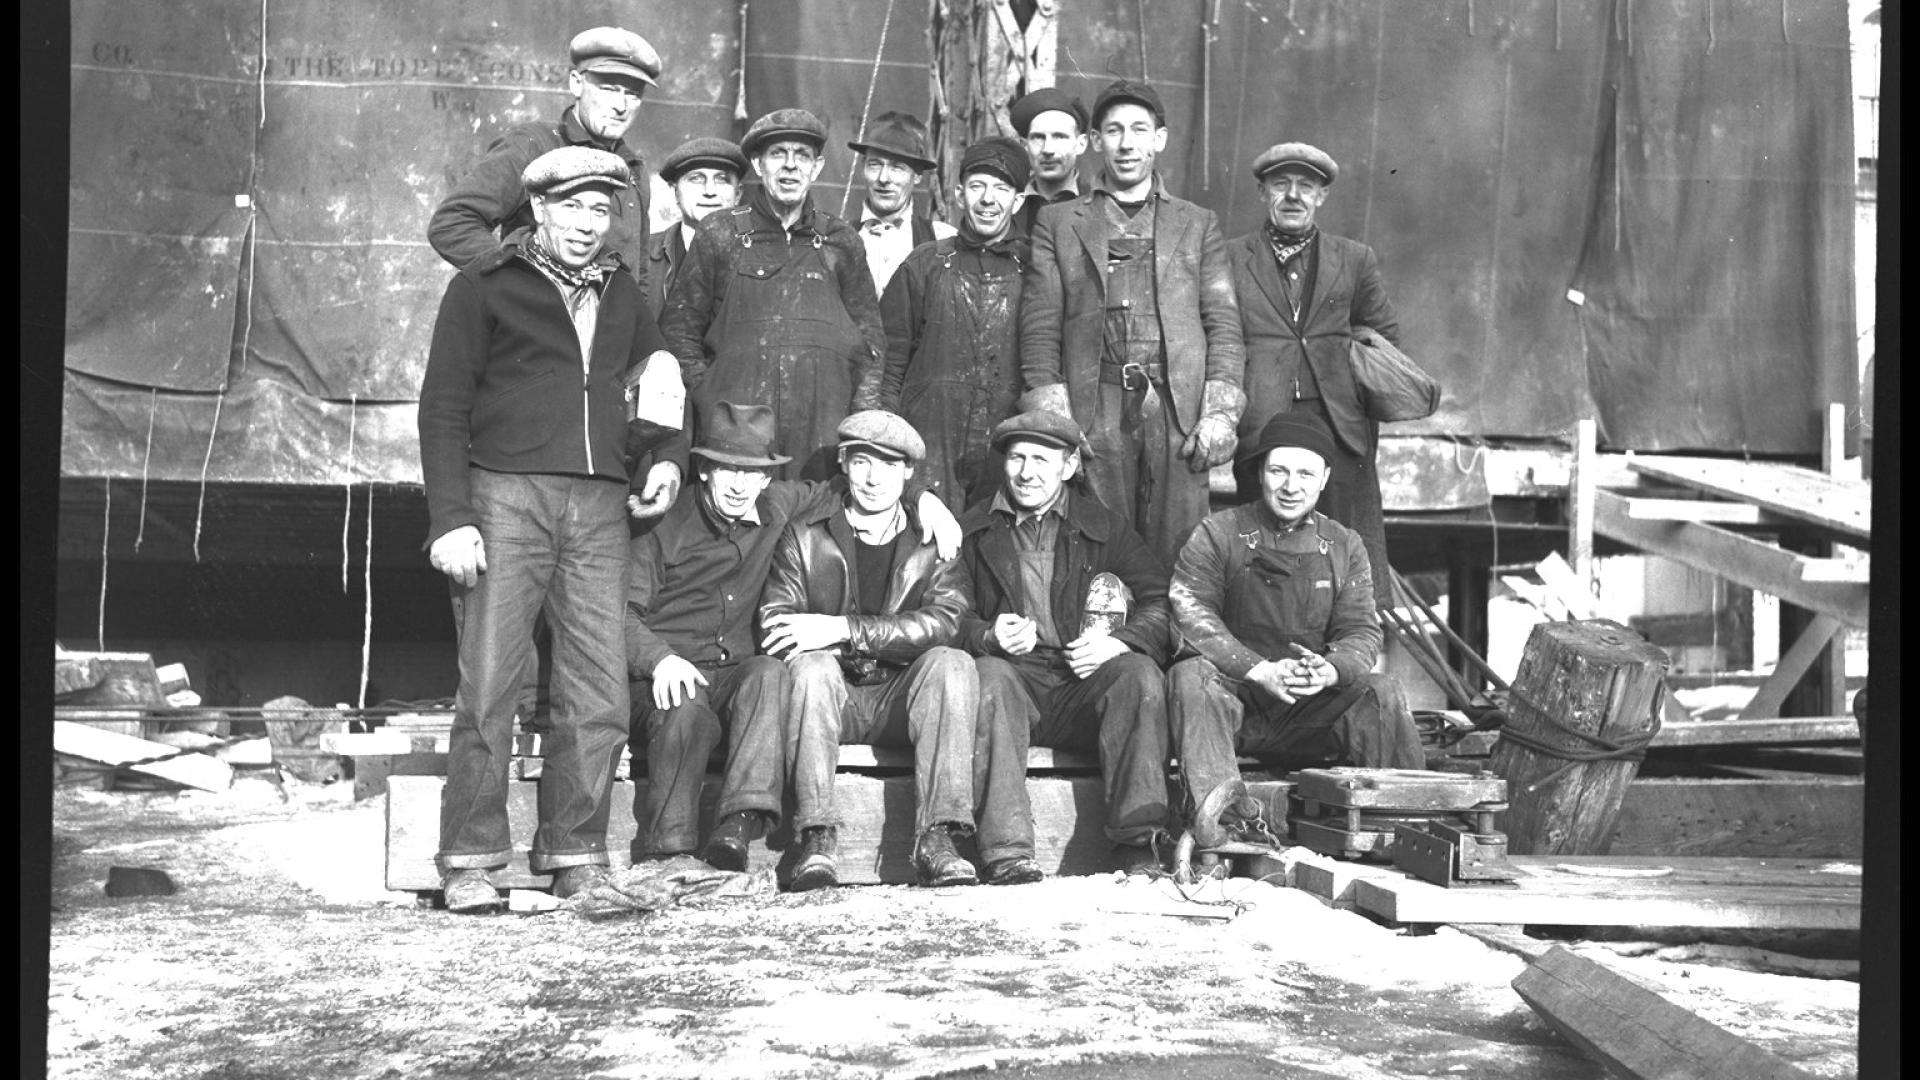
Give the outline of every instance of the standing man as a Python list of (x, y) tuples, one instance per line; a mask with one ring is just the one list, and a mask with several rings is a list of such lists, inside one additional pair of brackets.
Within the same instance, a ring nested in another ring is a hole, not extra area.
[(928, 450), (920, 475), (956, 511), (990, 492), (999, 480), (989, 470), (988, 436), (994, 425), (1012, 413), (1020, 394), (1018, 317), (1022, 270), (1029, 254), (1025, 238), (1014, 226), (1013, 208), (1029, 171), (1025, 151), (1015, 140), (994, 136), (968, 147), (961, 164), (961, 199), (966, 215), (957, 235), (917, 246), (885, 291), (880, 305), (889, 345), (877, 399), (863, 393), (863, 403), (897, 411), (926, 439)]
[(915, 760), (915, 872), (920, 885), (973, 885), (977, 872), (954, 849), (952, 837), (974, 831), (972, 759), (979, 695), (973, 659), (952, 645), (967, 604), (962, 570), (922, 540), (901, 498), (914, 462), (924, 454), (924, 440), (897, 414), (868, 409), (851, 415), (840, 426), (839, 460), (849, 486), (843, 505), (796, 518), (779, 541), (761, 607), (765, 652), (788, 659), (794, 686), (787, 728), (801, 853), (788, 887), (794, 892), (835, 885), (838, 817), (832, 796), (839, 744), (911, 745)]
[(538, 156), (563, 146), (589, 146), (613, 153), (626, 164), (635, 182), (618, 195), (606, 248), (622, 257), (626, 270), (644, 285), (650, 187), (649, 175), (639, 151), (624, 140), (637, 118), (647, 89), (655, 85), (663, 67), (659, 55), (645, 39), (623, 28), (604, 26), (583, 31), (572, 39), (567, 89), (574, 102), (554, 122), (536, 121), (513, 126), (494, 140), (452, 188), (431, 217), (427, 235), (432, 248), (457, 269), (500, 249), (507, 235), (533, 224), (532, 209), (520, 182), (524, 169)]
[(914, 116), (890, 110), (875, 118), (864, 141), (851, 141), (846, 145), (860, 155), (866, 194), (858, 226), (878, 295), (883, 294), (895, 271), (915, 247), (933, 240), (956, 235), (954, 227), (915, 210), (914, 196), (920, 177), (937, 165), (928, 155), (926, 127)]
[(1051, 86), (1028, 93), (1013, 103), (1009, 111), (1010, 122), (1024, 143), (1030, 159), (1032, 174), (1019, 210), (1019, 227), (1024, 234), (1031, 235), (1039, 211), (1043, 205), (1071, 200), (1081, 195), (1080, 157), (1088, 150), (1088, 115), (1081, 101)]
[(1089, 477), (1095, 494), (1140, 532), (1168, 563), (1208, 508), (1208, 470), (1231, 459), (1244, 397), (1241, 388), (1243, 358), (1240, 319), (1221, 232), (1213, 212), (1168, 194), (1153, 167), (1169, 136), (1159, 95), (1145, 83), (1119, 80), (1100, 91), (1092, 113), (1103, 164), (1088, 193), (1039, 211), (1021, 310), (1021, 354), (1029, 405), (1067, 413), (1082, 424), (1090, 443)]
[[(1313, 222), (1339, 171), (1329, 154), (1303, 142), (1275, 144), (1257, 156), (1251, 168), (1269, 208), (1265, 225), (1230, 244), (1229, 258), (1239, 303), (1247, 357), (1245, 379), (1248, 406), (1241, 420), (1242, 437), (1254, 437), (1277, 412), (1296, 411), (1312, 414), (1331, 427), (1335, 439), (1323, 509), (1327, 515), (1362, 534), (1375, 580), (1389, 580), (1381, 493), (1375, 462), (1379, 425), (1364, 414), (1349, 357), (1354, 326), (1370, 326), (1398, 346), (1398, 322), (1381, 277), (1375, 252), (1365, 244), (1321, 231)], [(1253, 478), (1242, 478), (1242, 492), (1252, 491)]]
[(662, 314), (661, 330), (681, 366), (699, 418), (720, 399), (772, 405), (776, 412), (777, 452), (794, 460), (775, 475), (824, 479), (832, 474), (838, 423), (851, 411), (855, 386), (885, 354), (886, 342), (875, 291), (858, 234), (842, 220), (816, 207), (808, 192), (822, 169), (826, 128), (815, 116), (801, 109), (780, 109), (754, 121), (741, 145), (760, 183), (749, 188), (745, 205), (709, 215), (700, 222)]
[[(645, 756), (649, 780), (643, 795), (636, 791), (634, 860), (657, 859), (695, 851), (700, 791), (712, 752), (729, 736), (726, 770), (715, 829), (699, 856), (718, 869), (744, 870), (751, 843), (778, 825), (787, 764), (783, 726), (791, 684), (786, 663), (754, 652), (754, 619), (778, 539), (791, 519), (843, 506), (845, 483), (774, 481), (770, 471), (786, 460), (775, 452), (774, 410), (767, 406), (718, 401), (691, 453), (698, 459), (697, 478), (662, 520), (631, 540), (626, 643), (634, 717), (632, 739), (635, 759)], [(937, 551), (950, 558), (959, 548), (959, 528), (938, 499), (922, 492), (913, 501)]]
[(649, 247), (647, 273), (649, 309), (658, 319), (679, 267), (684, 263), (697, 223), (715, 211), (730, 209), (737, 205), (740, 182), (747, 169), (746, 159), (736, 144), (721, 138), (701, 137), (686, 141), (669, 154), (658, 173), (671, 188), (681, 217), (677, 226), (654, 238)]
[(1205, 518), (1181, 552), (1169, 587), (1176, 633), (1184, 656), (1168, 673), (1173, 754), (1179, 761), (1187, 815), (1191, 816), (1217, 785), (1238, 778), (1238, 754), (1288, 752), (1360, 767), (1423, 769), (1426, 761), (1404, 693), (1392, 676), (1371, 674), (1383, 640), (1364, 546), (1357, 533), (1313, 509), (1327, 482), (1334, 441), (1323, 422), (1303, 411), (1276, 414), (1241, 455), (1261, 485), (1259, 498)]
[(565, 898), (605, 877), (610, 784), (629, 721), (623, 635), (629, 477), (623, 463), (625, 375), (661, 349), (656, 326), (646, 316), (639, 286), (605, 248), (618, 199), (634, 179), (618, 156), (582, 145), (544, 153), (528, 165), (524, 179), (536, 225), (510, 235), (505, 246), (470, 263), (450, 282), (437, 317), (419, 401), (419, 433), (432, 565), (450, 578), (456, 603), (460, 676), (441, 813), (438, 863), (448, 910), (468, 913), (500, 906), (488, 872), (506, 866), (514, 853), (506, 802), (512, 730), (522, 673), (530, 669), (535, 616), (545, 611), (553, 639), (553, 705), (529, 864), (534, 873), (553, 873), (555, 895)]
[[(1003, 482), (989, 504), (976, 505), (963, 516), (962, 566), (966, 570), (972, 611), (961, 623), (961, 644), (976, 657), (982, 699), (974, 746), (979, 850), (989, 884), (1038, 880), (1042, 872), (1034, 860), (1034, 829), (1025, 782), (1029, 745), (1098, 748), (1107, 807), (1106, 829), (1120, 870), (1144, 870), (1158, 861), (1154, 846), (1168, 828), (1168, 742), (1163, 665), (1168, 657), (1167, 569), (1130, 525), (1096, 500), (1067, 486), (1083, 464), (1084, 438), (1074, 421), (1056, 412), (1030, 411), (1005, 420), (992, 431), (993, 447), (1004, 456)], [(1117, 614), (1114, 600), (1131, 595), (1129, 610)], [(1114, 628), (1100, 617), (1114, 615), (1124, 620)]]

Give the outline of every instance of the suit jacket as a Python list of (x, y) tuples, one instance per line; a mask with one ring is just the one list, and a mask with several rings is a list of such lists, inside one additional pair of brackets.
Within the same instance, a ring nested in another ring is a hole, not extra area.
[[(1096, 188), (1074, 199), (1040, 208), (1033, 228), (1031, 261), (1024, 275), (1020, 320), (1023, 381), (1028, 388), (1065, 382), (1074, 415), (1084, 423), (1096, 414), (1103, 345), (1108, 246), (1105, 195)], [(1203, 384), (1211, 379), (1239, 386), (1245, 364), (1241, 323), (1223, 237), (1214, 212), (1167, 194), (1156, 179), (1151, 197), (1155, 200), (1154, 261), (1172, 412), (1179, 430), (1189, 432), (1201, 417)]]
[(665, 301), (679, 267), (684, 263), (687, 251), (681, 224), (675, 223), (659, 234), (654, 236), (648, 246), (646, 271), (644, 277), (647, 287), (646, 301), (650, 312), (658, 323), (665, 305)]
[(1249, 401), (1241, 421), (1241, 435), (1256, 434), (1275, 413), (1289, 409), (1294, 381), (1304, 365), (1317, 384), (1337, 438), (1353, 452), (1371, 458), (1379, 429), (1363, 412), (1349, 357), (1352, 326), (1369, 325), (1398, 345), (1397, 318), (1385, 290), (1374, 251), (1365, 244), (1321, 231), (1316, 241), (1318, 265), (1312, 277), (1312, 292), (1297, 324), (1286, 302), (1276, 262), (1263, 227), (1230, 243), (1228, 257), (1240, 311), (1246, 353), (1245, 386)]

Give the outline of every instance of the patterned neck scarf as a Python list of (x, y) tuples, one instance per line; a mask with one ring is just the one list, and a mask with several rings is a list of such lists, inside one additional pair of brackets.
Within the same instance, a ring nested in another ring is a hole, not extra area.
[(540, 271), (557, 282), (571, 289), (578, 289), (598, 286), (605, 280), (610, 268), (606, 261), (596, 260), (577, 270), (569, 267), (545, 250), (535, 234), (528, 237), (521, 247), (521, 254)]
[(1283, 266), (1292, 258), (1306, 249), (1317, 235), (1317, 226), (1311, 226), (1303, 233), (1288, 233), (1281, 230), (1269, 221), (1265, 226), (1266, 234), (1278, 264)]

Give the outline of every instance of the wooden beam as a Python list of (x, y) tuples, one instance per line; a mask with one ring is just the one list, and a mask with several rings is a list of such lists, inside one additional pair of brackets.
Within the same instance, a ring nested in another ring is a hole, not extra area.
[(1627, 516), (1637, 520), (1664, 521), (1693, 521), (1728, 524), (1759, 525), (1762, 521), (1762, 511), (1754, 504), (1714, 501), (1625, 496)]
[(1848, 481), (1796, 466), (1680, 456), (1636, 455), (1628, 465), (1636, 473), (1759, 506), (1864, 545), (1870, 540), (1871, 510), (1871, 486), (1863, 481)]
[(1741, 718), (1777, 716), (1790, 693), (1803, 677), (1828, 650), (1828, 644), (1844, 629), (1840, 621), (1827, 614), (1815, 614), (1799, 637), (1777, 663), (1773, 672), (1741, 711)]
[(1622, 497), (1602, 490), (1596, 493), (1595, 528), (1601, 533), (1655, 555), (1660, 555), (1776, 596), (1788, 603), (1832, 616), (1849, 625), (1866, 626), (1868, 587), (1864, 581), (1821, 581), (1825, 567), (1815, 567), (1812, 579), (1808, 578), (1809, 564), (1818, 562), (1769, 544), (1700, 522), (1659, 522), (1635, 520), (1627, 515)]
[(1861, 858), (1864, 848), (1864, 781), (1858, 777), (1813, 777), (1798, 779), (1712, 779), (1690, 778), (1638, 778), (1629, 788), (1615, 826), (1609, 850), (1612, 855), (1717, 855), (1780, 858)]
[(123, 767), (183, 785), (213, 791), (224, 791), (232, 786), (233, 767), (201, 753), (180, 753), (179, 748), (75, 722), (55, 720), (53, 751), (118, 768)]
[(1850, 716), (1791, 718), (1743, 718), (1738, 719), (1694, 721), (1664, 724), (1650, 745), (1654, 749), (1714, 746), (1759, 746), (1858, 741), (1860, 734), (1858, 723)]
[(1553, 947), (1513, 980), (1512, 988), (1544, 1020), (1570, 1042), (1605, 1065), (1610, 1073), (1635, 1080), (1662, 1080), (1683, 1077), (1693, 1080), (1812, 1080), (1809, 1073), (1599, 963), (1574, 954), (1563, 947)]

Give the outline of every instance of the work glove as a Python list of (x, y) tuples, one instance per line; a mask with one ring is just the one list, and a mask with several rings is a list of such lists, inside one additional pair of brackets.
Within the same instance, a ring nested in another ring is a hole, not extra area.
[(1209, 379), (1203, 386), (1202, 415), (1184, 444), (1182, 452), (1193, 472), (1204, 472), (1231, 461), (1237, 444), (1237, 423), (1246, 403), (1245, 393), (1235, 384)]

